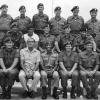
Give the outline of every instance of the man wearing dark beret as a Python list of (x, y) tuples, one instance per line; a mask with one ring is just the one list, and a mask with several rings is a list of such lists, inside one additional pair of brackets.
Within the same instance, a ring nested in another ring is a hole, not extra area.
[[(86, 96), (87, 99), (98, 99), (98, 97), (96, 93), (96, 88), (97, 90), (100, 80), (100, 72), (98, 70), (100, 62), (99, 61), (99, 57), (96, 51), (95, 53), (93, 50), (93, 43), (91, 41), (87, 41), (85, 44), (86, 50), (80, 53), (79, 56), (79, 62), (80, 72), (81, 78), (83, 85), (86, 90), (87, 93)], [(89, 81), (86, 80), (89, 78)]]
[(63, 98), (67, 98), (67, 82), (69, 78), (72, 78), (71, 85), (72, 85), (71, 94), (71, 98), (74, 99), (76, 98), (75, 91), (77, 87), (78, 77), (77, 64), (78, 66), (78, 57), (77, 53), (73, 52), (72, 50), (72, 46), (70, 42), (69, 41), (63, 46), (65, 46), (65, 50), (60, 53), (58, 59), (60, 67), (61, 82), (61, 84), (63, 88)]
[(35, 14), (32, 19), (33, 28), (34, 28), (36, 35), (37, 33), (40, 37), (43, 33), (43, 28), (46, 24), (47, 26), (49, 22), (48, 23), (49, 19), (48, 15), (44, 14), (43, 10), (44, 12), (44, 5), (41, 3), (40, 2), (37, 6), (38, 12), (38, 14)]
[(31, 23), (31, 19), (27, 16), (25, 15), (26, 11), (26, 9), (24, 5), (20, 6), (19, 10), (20, 14), (21, 15), (15, 18), (15, 19), (18, 25), (19, 29), (23, 34), (27, 33), (27, 29), (28, 27)]
[(7, 14), (8, 10), (8, 6), (5, 4), (0, 7), (1, 12), (0, 19), (0, 48), (2, 45), (2, 40), (7, 31), (11, 30), (10, 29), (10, 24), (12, 21), (13, 20), (11, 16)]
[(14, 83), (19, 71), (18, 70), (18, 65), (17, 67), (19, 56), (19, 50), (18, 50), (14, 48), (13, 47), (14, 44), (11, 38), (12, 37), (5, 37), (4, 42), (3, 40), (4, 46), (4, 47), (0, 49), (0, 65), (1, 63), (0, 72), (0, 85), (2, 89), (2, 93), (0, 98), (3, 99), (10, 99), (11, 97), (11, 91), (12, 87), (14, 84)]

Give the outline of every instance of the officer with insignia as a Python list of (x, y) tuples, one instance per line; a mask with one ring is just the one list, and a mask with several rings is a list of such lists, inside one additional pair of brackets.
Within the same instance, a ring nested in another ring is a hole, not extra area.
[(49, 22), (49, 17), (45, 14), (43, 13), (44, 9), (44, 5), (41, 3), (40, 2), (37, 6), (38, 12), (38, 14), (35, 14), (32, 19), (33, 28), (34, 28), (36, 34), (40, 35), (39, 36), (39, 38), (42, 33), (43, 35), (43, 28), (46, 24), (47, 26)]
[(55, 17), (51, 18), (50, 21), (49, 20), (51, 34), (55, 36), (59, 42), (59, 36), (62, 35), (63, 31), (64, 33), (64, 28), (66, 24), (66, 20), (62, 17), (61, 16), (61, 7), (57, 6), (59, 7), (57, 7), (54, 9)]
[(59, 61), (58, 59), (60, 68), (61, 81), (61, 84), (63, 88), (63, 98), (67, 98), (67, 83), (69, 78), (72, 78), (72, 82), (71, 86), (72, 84), (71, 94), (71, 98), (75, 99), (76, 98), (75, 91), (77, 89), (78, 75), (77, 67), (78, 63), (78, 54), (77, 53), (72, 51), (72, 46), (70, 42), (66, 42), (68, 43), (65, 43), (65, 50), (60, 53), (59, 56)]
[[(89, 41), (87, 41), (85, 45), (86, 49), (86, 50), (80, 53), (79, 56), (79, 60), (80, 72), (81, 78), (83, 85), (86, 90), (87, 93), (86, 96), (87, 99), (98, 99), (98, 97), (96, 93), (96, 89), (97, 89), (100, 82), (100, 72), (98, 71), (99, 65), (100, 64), (99, 61), (99, 57), (96, 51), (95, 53), (93, 50), (93, 43)], [(87, 80), (89, 77), (89, 81)]]
[(31, 23), (31, 19), (27, 16), (25, 15), (26, 11), (26, 9), (24, 5), (20, 6), (19, 10), (20, 14), (21, 15), (15, 18), (15, 19), (18, 25), (19, 30), (24, 34), (27, 33), (27, 29), (28, 27)]
[(10, 23), (11, 23), (13, 19), (8, 13), (7, 15), (8, 10), (8, 6), (5, 4), (3, 4), (0, 8), (1, 12), (0, 19), (0, 48), (2, 45), (2, 40), (6, 33), (6, 32), (10, 30)]
[(0, 85), (2, 89), (1, 99), (10, 99), (11, 97), (11, 93), (12, 85), (13, 87), (15, 81), (17, 77), (19, 72), (18, 68), (18, 64), (17, 66), (19, 59), (19, 50), (18, 50), (14, 48), (13, 49), (14, 44), (11, 38), (12, 37), (7, 37), (3, 40), (4, 44), (4, 47), (0, 49), (0, 63), (1, 67), (0, 70)]

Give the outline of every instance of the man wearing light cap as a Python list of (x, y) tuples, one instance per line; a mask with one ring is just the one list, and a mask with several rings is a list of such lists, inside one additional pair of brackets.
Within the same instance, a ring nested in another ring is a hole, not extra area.
[(71, 10), (73, 14), (73, 15), (67, 18), (67, 23), (70, 24), (71, 30), (72, 32), (70, 33), (75, 34), (79, 34), (80, 30), (84, 24), (84, 19), (80, 16), (78, 15), (79, 11), (79, 6), (74, 6)]
[[(40, 52), (34, 47), (35, 41), (33, 38), (29, 38), (27, 41), (27, 47), (23, 49), (21, 49), (20, 54), (21, 65), (22, 69), (19, 74), (19, 79), (23, 87), (25, 92), (24, 91), (23, 96), (25, 99), (28, 95), (30, 98), (34, 98), (35, 96), (36, 91), (37, 93), (37, 85), (40, 79), (40, 74), (38, 70), (40, 59)], [(32, 82), (32, 84), (30, 88), (27, 83), (28, 81), (28, 79), (33, 79)]]
[(99, 46), (100, 38), (100, 21), (96, 18), (98, 13), (98, 10), (95, 8), (94, 8), (90, 10), (90, 13), (91, 19), (86, 22), (87, 28), (88, 33), (92, 35), (95, 40), (95, 41), (97, 45), (97, 48)]
[(15, 20), (17, 21), (20, 32), (21, 30), (23, 34), (27, 33), (28, 24), (29, 26), (31, 23), (31, 19), (27, 16), (25, 15), (26, 11), (26, 9), (24, 5), (22, 5), (22, 7), (21, 5), (19, 9), (20, 15), (21, 16), (16, 17)]
[(44, 9), (44, 5), (41, 3), (40, 3), (37, 5), (38, 13), (39, 14), (35, 14), (32, 19), (33, 28), (34, 28), (36, 35), (37, 33), (40, 37), (41, 34), (43, 34), (43, 27), (46, 25), (48, 25), (49, 17), (45, 14), (43, 13)]
[(11, 23), (13, 19), (12, 18), (8, 13), (7, 15), (8, 7), (6, 4), (3, 4), (0, 8), (1, 12), (0, 19), (0, 46), (3, 44), (1, 42), (3, 38), (6, 33), (6, 32), (10, 30), (10, 23)]
[(56, 7), (54, 11), (55, 15), (55, 17), (51, 18), (49, 22), (50, 26), (51, 34), (54, 35), (59, 41), (59, 37), (64, 31), (64, 27), (66, 23), (66, 20), (62, 17), (61, 16), (61, 7), (57, 6), (59, 7)]

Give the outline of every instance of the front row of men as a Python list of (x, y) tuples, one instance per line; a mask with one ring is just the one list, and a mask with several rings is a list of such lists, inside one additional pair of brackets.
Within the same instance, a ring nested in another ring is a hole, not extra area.
[[(33, 38), (29, 38), (27, 41), (27, 47), (23, 49), (20, 50), (20, 52), (13, 46), (14, 44), (11, 38), (9, 36), (5, 38), (3, 42), (5, 46), (0, 51), (0, 62), (1, 66), (0, 73), (0, 83), (2, 90), (1, 98), (4, 99), (10, 99), (11, 97), (11, 90), (13, 85), (15, 81), (17, 76), (19, 76), (19, 79), (25, 91), (23, 95), (25, 97), (30, 96), (28, 97), (34, 98), (37, 91), (37, 85), (39, 81), (41, 81), (42, 91), (42, 99), (46, 99), (47, 97), (47, 84), (48, 78), (49, 76), (52, 80), (51, 87), (52, 85), (53, 92), (52, 96), (56, 99), (59, 99), (59, 95), (58, 95), (57, 91), (59, 87), (59, 80), (61, 77), (61, 84), (63, 88), (63, 98), (67, 98), (67, 84), (69, 78), (72, 78), (72, 81), (71, 98), (76, 98), (75, 90), (77, 90), (78, 77), (81, 75), (81, 78), (80, 78), (86, 91), (87, 91), (86, 98), (90, 99), (92, 98), (97, 99), (98, 97), (96, 94), (96, 90), (98, 87), (100, 79), (100, 72), (98, 71), (99, 63), (99, 57), (97, 53), (93, 51), (93, 43), (89, 41), (86, 42), (85, 46), (86, 50), (85, 51), (78, 54), (77, 53), (72, 51), (72, 46), (70, 42), (66, 42), (64, 45), (65, 49), (59, 54), (57, 54), (53, 48), (54, 47), (51, 42), (46, 43), (46, 51), (42, 53), (40, 53), (40, 51), (35, 48), (35, 41)], [(28, 80), (28, 79), (32, 79), (32, 84), (30, 88), (27, 84)], [(21, 69), (20, 70), (19, 65), (21, 65)], [(88, 78), (90, 80), (87, 80), (87, 79)], [(20, 62), (21, 64), (18, 63)], [(89, 81), (90, 81), (90, 83), (88, 82)], [(20, 57), (20, 61), (19, 59)]]

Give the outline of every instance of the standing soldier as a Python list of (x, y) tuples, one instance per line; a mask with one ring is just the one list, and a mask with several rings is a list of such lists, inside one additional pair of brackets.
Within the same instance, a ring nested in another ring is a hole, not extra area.
[[(87, 92), (86, 98), (91, 99), (91, 98), (96, 99), (98, 99), (98, 97), (96, 93), (96, 88), (97, 90), (100, 80), (100, 72), (98, 71), (99, 65), (99, 57), (97, 53), (93, 51), (93, 43), (89, 41), (87, 41), (86, 46), (86, 50), (85, 51), (80, 53), (79, 55), (80, 61), (79, 63), (80, 69), (81, 78), (83, 85)], [(87, 81), (88, 77), (91, 82), (89, 85), (89, 82)]]
[(90, 13), (91, 19), (86, 22), (87, 30), (89, 33), (90, 34), (92, 35), (95, 40), (95, 41), (97, 45), (97, 48), (99, 46), (100, 38), (100, 21), (98, 20), (97, 20), (96, 16), (97, 18), (97, 14), (98, 10), (95, 8), (94, 8), (90, 10)]
[(51, 34), (55, 36), (59, 42), (59, 40), (60, 34), (61, 36), (64, 31), (64, 29), (66, 22), (66, 20), (62, 17), (61, 16), (61, 7), (56, 7), (54, 11), (55, 13), (55, 17), (51, 19), (49, 23), (50, 25)]
[(43, 27), (46, 25), (48, 25), (49, 17), (45, 14), (43, 13), (44, 7), (45, 6), (41, 3), (39, 3), (37, 7), (38, 11), (38, 12), (39, 13), (34, 15), (32, 21), (33, 27), (35, 31), (35, 33), (36, 33), (40, 36), (42, 33), (43, 35)]
[(42, 99), (46, 99), (47, 97), (47, 79), (48, 77), (54, 80), (50, 81), (52, 82), (53, 93), (53, 97), (56, 99), (59, 99), (59, 97), (57, 93), (57, 90), (59, 86), (59, 75), (57, 71), (58, 63), (58, 54), (54, 52), (53, 51), (53, 47), (52, 43), (47, 43), (45, 44), (46, 46), (46, 51), (45, 52), (41, 54), (41, 64), (42, 68), (41, 73), (42, 89), (43, 92)]
[(12, 87), (14, 84), (14, 82), (18, 74), (19, 73), (17, 63), (18, 65), (19, 57), (19, 50), (18, 50), (14, 48), (13, 47), (14, 44), (12, 40), (11, 41), (11, 37), (7, 37), (3, 40), (5, 47), (0, 50), (0, 63), (1, 67), (0, 72), (0, 83), (2, 90), (1, 100), (2, 99), (10, 99), (11, 97), (11, 91)]
[(59, 60), (60, 70), (61, 80), (61, 84), (63, 88), (63, 98), (67, 98), (67, 86), (68, 82), (67, 84), (69, 78), (72, 78), (72, 83), (71, 86), (72, 84), (71, 94), (71, 98), (75, 99), (76, 98), (75, 93), (76, 88), (77, 88), (78, 74), (77, 68), (78, 62), (78, 57), (77, 53), (73, 52), (72, 49), (72, 44), (71, 46), (70, 42), (66, 42), (68, 43), (65, 43), (65, 50), (59, 54)]
[(27, 33), (27, 29), (28, 27), (31, 23), (31, 19), (25, 15), (26, 11), (25, 5), (24, 7), (23, 5), (19, 8), (20, 16), (16, 17), (15, 20), (17, 21), (19, 29), (23, 34)]
[(0, 19), (0, 48), (2, 45), (2, 40), (7, 31), (11, 30), (10, 29), (10, 24), (12, 21), (13, 20), (11, 16), (7, 14), (8, 8), (9, 7), (5, 4), (0, 7), (1, 12)]

